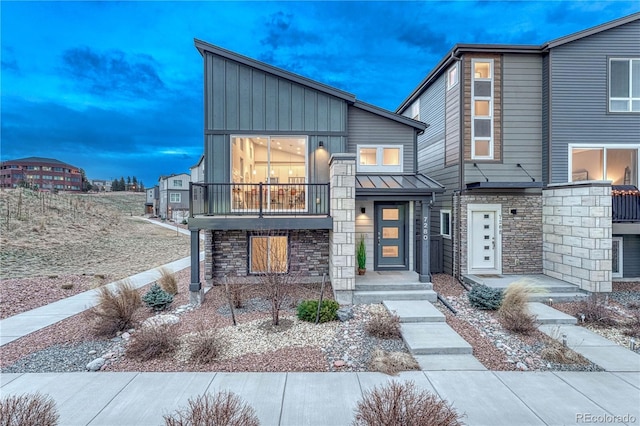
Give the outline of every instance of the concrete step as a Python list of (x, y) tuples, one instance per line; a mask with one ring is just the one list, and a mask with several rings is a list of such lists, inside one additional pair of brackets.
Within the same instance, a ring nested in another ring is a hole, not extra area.
[(400, 323), (431, 322), (445, 322), (445, 315), (435, 307), (428, 300), (384, 300), (383, 304), (389, 312), (395, 313), (400, 319)]
[(414, 290), (432, 290), (433, 288), (432, 283), (423, 283), (417, 282), (413, 283), (409, 282), (401, 283), (394, 283), (390, 282), (385, 284), (379, 283), (356, 283), (355, 287), (355, 291), (391, 291)]
[(550, 298), (555, 303), (568, 302), (572, 302), (582, 300), (588, 297), (588, 293), (578, 292), (563, 292), (559, 293), (551, 292), (546, 292), (544, 293), (535, 293), (530, 296), (529, 301), (532, 302), (548, 302)]
[(433, 355), (462, 354), (472, 354), (472, 349), (471, 345), (455, 332), (450, 326), (445, 323), (433, 322), (435, 323), (405, 323), (401, 324), (401, 332), (406, 345), (413, 355)]
[(468, 354), (454, 355), (448, 354), (450, 355), (413, 355), (423, 371), (486, 371), (487, 369), (481, 362), (472, 355)]
[(353, 304), (362, 304), (381, 303), (385, 300), (426, 300), (434, 303), (437, 299), (437, 294), (432, 290), (412, 290), (410, 291), (354, 291), (353, 298)]
[(574, 317), (551, 307), (543, 303), (537, 302), (529, 302), (528, 306), (530, 313), (537, 317), (536, 322), (541, 325), (554, 324), (576, 324), (578, 320)]

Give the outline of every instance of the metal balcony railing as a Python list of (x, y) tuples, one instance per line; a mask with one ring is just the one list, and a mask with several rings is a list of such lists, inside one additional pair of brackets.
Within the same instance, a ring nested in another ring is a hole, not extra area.
[(640, 192), (635, 186), (627, 185), (617, 185), (612, 187), (612, 222), (640, 222)]
[(190, 216), (272, 216), (329, 216), (330, 187), (328, 183), (322, 184), (298, 183), (279, 184), (263, 183), (254, 184), (244, 183), (190, 183)]

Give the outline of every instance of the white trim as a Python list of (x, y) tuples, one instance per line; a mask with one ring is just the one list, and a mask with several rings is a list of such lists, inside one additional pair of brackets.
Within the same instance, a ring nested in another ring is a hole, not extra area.
[[(459, 65), (457, 61), (453, 66), (448, 69), (445, 77), (446, 81), (446, 86), (447, 90), (449, 90), (457, 86), (459, 82), (460, 79), (459, 74)], [(454, 73), (455, 71), (455, 80), (452, 84), (451, 82), (451, 74)]]
[[(356, 149), (357, 153), (356, 164), (358, 172), (367, 173), (365, 172), (382, 173), (401, 173), (403, 170), (403, 153), (404, 155), (403, 145), (394, 145), (390, 144), (382, 145), (372, 145), (367, 144), (363, 145), (357, 145)], [(383, 155), (384, 149), (399, 149), (399, 165), (383, 166)], [(361, 149), (376, 149), (376, 165), (360, 165), (360, 153)]]
[[(635, 61), (640, 62), (640, 58), (634, 57), (612, 57), (608, 58), (607, 71), (607, 89), (608, 87), (607, 96), (607, 109), (609, 113), (617, 114), (618, 113), (640, 113), (640, 109), (633, 110), (633, 102), (640, 104), (640, 97), (634, 97), (632, 93), (633, 69), (633, 62)], [(611, 97), (611, 81), (612, 83), (611, 65), (613, 61), (628, 61), (629, 81), (628, 96), (624, 97)], [(625, 110), (612, 110), (611, 105), (612, 101), (624, 101), (628, 102), (628, 108)]]
[[(451, 226), (452, 222), (451, 217), (451, 210), (449, 209), (444, 209), (440, 210), (440, 235), (447, 239), (451, 239)], [(443, 214), (448, 214), (448, 227), (449, 233), (447, 234), (443, 233)]]
[[(501, 212), (502, 208), (502, 204), (467, 204), (467, 273), (472, 274), (502, 274), (502, 216)], [(476, 211), (487, 211), (494, 212), (495, 216), (495, 241), (495, 250), (494, 254), (495, 262), (494, 264), (495, 268), (488, 268), (484, 269), (476, 268), (471, 268), (472, 260), (473, 223), (471, 223), (472, 213)]]
[[(618, 269), (619, 269), (618, 273), (613, 273), (613, 262), (612, 265), (612, 278), (622, 278), (623, 276), (623, 237), (612, 237), (612, 248), (613, 246), (614, 241), (619, 241), (618, 262)], [(612, 263), (613, 261), (613, 255), (612, 257)]]
[[(603, 162), (602, 166), (603, 172), (603, 180), (606, 180), (607, 149), (637, 149), (637, 154), (636, 163), (638, 169), (636, 179), (636, 184), (640, 185), (640, 144), (596, 144), (574, 143), (568, 143), (568, 159), (567, 182), (573, 182), (573, 157), (572, 153), (573, 149), (603, 149)], [(589, 180), (599, 180), (597, 179), (593, 179), (589, 178)]]
[(420, 120), (420, 98), (418, 98), (411, 106), (411, 118), (415, 120)]
[[(494, 104), (494, 83), (495, 79), (494, 72), (494, 59), (472, 58), (471, 65), (471, 124), (471, 158), (475, 160), (485, 159), (490, 160), (494, 159), (494, 116), (493, 112)], [(475, 137), (475, 100), (482, 101), (489, 101), (489, 117), (478, 117), (479, 120), (488, 120), (490, 123), (490, 137)], [(491, 84), (490, 95), (475, 97), (475, 80), (482, 81), (489, 81)], [(489, 63), (490, 78), (481, 78), (474, 76), (475, 63)], [(489, 141), (489, 154), (486, 156), (478, 156), (475, 152), (475, 141)]]
[[(181, 203), (181, 193), (171, 192), (169, 194), (169, 203)], [(177, 200), (174, 200), (174, 196), (177, 196)]]

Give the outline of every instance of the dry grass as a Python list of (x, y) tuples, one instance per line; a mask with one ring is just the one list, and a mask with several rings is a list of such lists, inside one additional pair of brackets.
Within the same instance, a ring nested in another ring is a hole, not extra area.
[(578, 308), (580, 316), (584, 315), (584, 322), (607, 326), (616, 324), (614, 319), (613, 319), (611, 311), (608, 309), (605, 295), (598, 293), (593, 293), (579, 303)]
[(179, 336), (175, 325), (162, 324), (164, 325), (155, 325), (142, 327), (134, 333), (131, 340), (127, 346), (126, 355), (138, 360), (143, 361), (159, 358), (173, 354), (177, 350), (179, 343)]
[(178, 293), (178, 283), (174, 273), (165, 268), (161, 268), (160, 271), (161, 275), (157, 282), (161, 289), (173, 296)]
[(98, 304), (89, 310), (90, 313), (93, 318), (93, 331), (98, 336), (109, 337), (134, 326), (134, 315), (136, 311), (142, 304), (140, 294), (132, 285), (128, 280), (120, 282), (113, 291), (107, 287), (100, 287), (98, 290)]
[(196, 332), (189, 336), (187, 345), (190, 349), (189, 361), (200, 364), (209, 364), (217, 359), (221, 351), (221, 341), (215, 329), (207, 329), (201, 322), (197, 328)]
[(216, 425), (225, 426), (258, 426), (259, 422), (254, 409), (246, 403), (237, 395), (229, 391), (221, 391), (214, 395), (208, 394), (203, 395), (188, 401), (188, 408), (177, 410), (175, 414), (164, 416), (165, 426), (212, 426)]
[(55, 403), (50, 397), (37, 393), (33, 394), (13, 395), (5, 397), (0, 400), (0, 426), (50, 426), (57, 425), (59, 416)]
[(450, 426), (462, 425), (460, 414), (445, 401), (426, 391), (419, 391), (414, 382), (410, 381), (403, 384), (393, 381), (386, 386), (376, 387), (371, 392), (366, 392), (363, 398), (357, 405), (355, 419), (352, 425), (359, 426)]
[(389, 313), (386, 309), (384, 310), (379, 310), (372, 314), (371, 319), (365, 324), (365, 331), (372, 336), (383, 339), (388, 339), (401, 338), (400, 323), (400, 319), (397, 315)]
[(376, 371), (391, 375), (396, 375), (402, 371), (420, 370), (420, 366), (413, 356), (410, 354), (402, 352), (388, 352), (378, 348), (373, 351), (369, 367), (371, 371)]
[(527, 305), (531, 294), (537, 292), (538, 290), (524, 282), (514, 282), (508, 286), (504, 293), (502, 303), (498, 311), (498, 315), (501, 325), (506, 329), (513, 332), (523, 334), (528, 334), (537, 329), (536, 324), (536, 317), (529, 312)]

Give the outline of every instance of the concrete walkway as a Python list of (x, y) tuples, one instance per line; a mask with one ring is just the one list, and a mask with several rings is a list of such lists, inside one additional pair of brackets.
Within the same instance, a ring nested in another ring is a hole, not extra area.
[(640, 377), (639, 373), (503, 372), (477, 371), (434, 371), (430, 372), (405, 372), (394, 378), (380, 373), (75, 373), (11, 374), (0, 375), (2, 396), (38, 392), (53, 397), (60, 416), (60, 425), (132, 425), (139, 426), (164, 424), (163, 415), (187, 406), (187, 401), (207, 392), (214, 393), (220, 390), (229, 390), (237, 394), (255, 409), (261, 425), (314, 426), (335, 426), (351, 424), (357, 404), (364, 392), (393, 380), (414, 382), (419, 389), (434, 393), (450, 402), (457, 411), (465, 414), (464, 423), (470, 425), (559, 425), (597, 423), (638, 425), (640, 420)]

